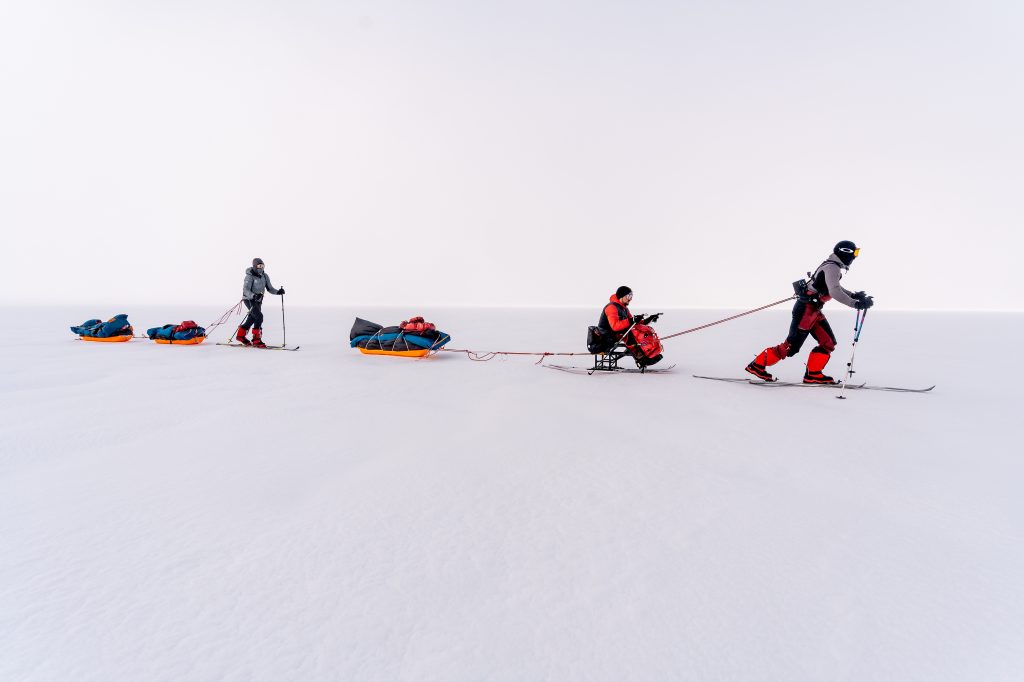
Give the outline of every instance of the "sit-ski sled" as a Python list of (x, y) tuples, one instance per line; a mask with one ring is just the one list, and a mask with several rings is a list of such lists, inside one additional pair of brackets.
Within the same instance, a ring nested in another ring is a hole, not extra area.
[[(638, 362), (623, 344), (617, 344), (612, 350), (602, 353), (594, 353), (594, 364), (591, 368), (559, 365), (541, 365), (545, 367), (571, 373), (592, 375), (596, 373), (610, 374), (617, 373), (646, 374), (660, 374), (669, 373), (675, 366), (656, 367), (644, 365)], [(634, 368), (618, 366), (618, 361), (626, 357), (635, 361), (638, 366)]]

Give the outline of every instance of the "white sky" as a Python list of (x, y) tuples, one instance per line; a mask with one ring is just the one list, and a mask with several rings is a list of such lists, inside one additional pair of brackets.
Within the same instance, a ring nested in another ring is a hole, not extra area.
[(228, 306), (239, 298), (243, 270), (255, 255), (263, 258), (275, 283), (287, 285), (290, 304), (601, 305), (616, 285), (630, 284), (641, 305), (750, 307), (786, 296), (791, 281), (819, 263), (839, 238), (857, 240), (864, 252), (844, 283), (875, 294), (880, 307), (938, 309), (1022, 309), (1019, 275), (1024, 176), (1024, 3), (1016, 2), (237, 2), (65, 2), (0, 0), (0, 226), (4, 259), (0, 302), (198, 302)]

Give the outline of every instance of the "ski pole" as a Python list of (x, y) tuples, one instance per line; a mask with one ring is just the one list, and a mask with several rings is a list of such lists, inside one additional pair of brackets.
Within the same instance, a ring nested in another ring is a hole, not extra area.
[(286, 346), (286, 332), (285, 317), (284, 296), (283, 292), (280, 297), (281, 299), (282, 319), (283, 337), (283, 341), (282, 346)]
[(857, 311), (855, 326), (855, 335), (852, 344), (850, 361), (847, 364), (847, 373), (840, 391), (840, 394), (836, 397), (839, 399), (845, 399), (844, 393), (847, 384), (851, 377), (856, 372), (852, 369), (855, 356), (856, 347), (863, 327), (864, 321), (866, 317), (867, 309)]

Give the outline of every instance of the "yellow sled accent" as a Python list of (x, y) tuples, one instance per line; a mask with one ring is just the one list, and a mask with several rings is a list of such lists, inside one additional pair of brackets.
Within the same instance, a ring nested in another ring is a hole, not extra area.
[(364, 354), (373, 355), (384, 355), (406, 357), (423, 357), (429, 354), (430, 351), (428, 349), (405, 351), (369, 350), (358, 346), (358, 350)]
[(191, 339), (183, 340), (153, 339), (157, 344), (182, 345), (197, 345), (202, 343), (206, 340), (206, 336), (198, 336)]
[(80, 336), (79, 338), (84, 341), (97, 342), (126, 342), (132, 339), (132, 335), (118, 335), (120, 336), (102, 337), (98, 337)]

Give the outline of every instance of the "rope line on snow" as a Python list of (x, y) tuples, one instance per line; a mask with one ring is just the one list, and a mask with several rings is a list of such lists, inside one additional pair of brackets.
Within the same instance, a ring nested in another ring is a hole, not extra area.
[[(507, 351), (476, 351), (468, 349), (457, 349), (441, 348), (436, 352), (464, 353), (469, 360), (480, 362), (486, 362), (494, 359), (498, 356), (540, 356), (535, 364), (540, 365), (547, 356), (590, 356), (601, 355), (600, 353), (580, 352), (529, 352)], [(779, 305), (798, 298), (794, 295), (750, 310), (699, 326), (661, 337), (662, 341), (698, 331)]]
[(464, 353), (468, 359), (479, 362), (486, 362), (494, 359), (498, 356), (539, 356), (539, 360), (535, 364), (542, 364), (545, 358), (551, 356), (593, 356), (598, 354), (586, 352), (528, 352), (506, 351), (475, 351), (467, 349), (456, 349), (440, 348), (438, 352)]

